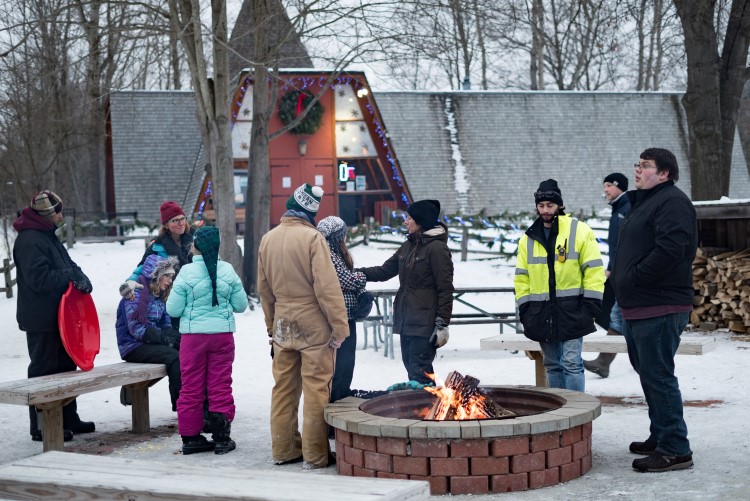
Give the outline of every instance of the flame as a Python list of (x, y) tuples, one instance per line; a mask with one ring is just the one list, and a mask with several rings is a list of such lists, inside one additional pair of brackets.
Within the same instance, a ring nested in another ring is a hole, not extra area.
[(480, 394), (473, 395), (467, 399), (459, 392), (451, 388), (443, 386), (443, 381), (439, 380), (434, 374), (427, 374), (438, 386), (433, 387), (429, 386), (422, 388), (437, 397), (440, 402), (438, 409), (439, 409), (434, 418), (436, 420), (457, 420), (484, 419), (494, 417), (487, 414), (484, 410), (487, 408), (485, 396)]

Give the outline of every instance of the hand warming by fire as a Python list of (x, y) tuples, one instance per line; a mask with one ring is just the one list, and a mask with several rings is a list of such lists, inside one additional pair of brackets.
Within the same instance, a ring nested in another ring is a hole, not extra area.
[(440, 386), (434, 374), (427, 374), (438, 386), (434, 387), (428, 386), (422, 389), (435, 395), (437, 400), (424, 418), (426, 420), (457, 420), (486, 419), (515, 416), (515, 413), (501, 407), (485, 395), (479, 387), (479, 380), (469, 375), (465, 376), (454, 370), (448, 376), (445, 382)]

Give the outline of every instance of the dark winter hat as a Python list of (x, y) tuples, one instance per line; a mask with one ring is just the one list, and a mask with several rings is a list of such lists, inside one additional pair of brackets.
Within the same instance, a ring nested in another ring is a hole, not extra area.
[(204, 226), (195, 231), (193, 245), (200, 251), (207, 269), (212, 285), (212, 306), (218, 305), (216, 289), (217, 269), (217, 265), (220, 243), (220, 233), (218, 228), (214, 226)]
[(287, 201), (286, 204), (287, 209), (299, 211), (303, 211), (310, 214), (314, 217), (317, 213), (319, 209), (321, 199), (322, 199), (324, 192), (322, 188), (318, 186), (312, 186), (306, 183), (297, 188)]
[(438, 200), (430, 199), (415, 201), (407, 208), (407, 212), (412, 218), (422, 229), (424, 231), (434, 228), (438, 224), (437, 220), (440, 212), (440, 203)]
[(59, 213), (62, 211), (63, 207), (62, 201), (58, 195), (51, 191), (47, 190), (43, 190), (34, 197), (31, 203), (31, 209), (41, 216), (48, 216), (54, 213)]
[(165, 201), (160, 207), (160, 215), (162, 224), (167, 224), (168, 221), (178, 216), (186, 216), (183, 210), (179, 204), (173, 201)]
[(340, 218), (336, 216), (328, 216), (320, 221), (317, 226), (318, 230), (322, 233), (325, 238), (332, 243), (337, 243), (343, 240), (346, 234), (347, 228), (345, 222)]
[(563, 200), (561, 195), (561, 191), (558, 186), (557, 181), (553, 179), (548, 179), (548, 180), (541, 182), (537, 190), (534, 194), (535, 204), (545, 201), (549, 201), (563, 207)]
[(614, 173), (610, 174), (604, 178), (604, 183), (610, 183), (617, 187), (623, 191), (627, 191), (628, 187), (628, 179), (624, 174), (617, 172)]

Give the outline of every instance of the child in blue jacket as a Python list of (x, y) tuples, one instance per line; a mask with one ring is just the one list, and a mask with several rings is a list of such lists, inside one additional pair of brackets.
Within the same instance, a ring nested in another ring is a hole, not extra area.
[[(218, 227), (208, 226), (195, 231), (193, 245), (193, 262), (182, 267), (166, 305), (169, 316), (180, 317), (181, 344), (180, 359), (182, 386), (177, 406), (179, 431), (183, 441), (183, 455), (213, 450), (217, 454), (225, 454), (235, 449), (236, 443), (230, 438), (231, 426), (235, 413), (235, 407), (232, 392), (232, 368), (235, 352), (233, 333), (236, 329), (234, 315), (245, 310), (248, 304), (247, 297), (240, 279), (231, 265), (218, 259), (220, 240)], [(209, 442), (201, 433), (204, 423), (203, 403), (207, 389), (208, 396), (208, 421), (212, 434), (213, 442)]]

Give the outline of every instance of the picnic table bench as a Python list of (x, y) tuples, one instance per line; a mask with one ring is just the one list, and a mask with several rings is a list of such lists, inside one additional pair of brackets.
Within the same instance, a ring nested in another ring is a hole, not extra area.
[(123, 362), (95, 367), (90, 371), (73, 371), (38, 377), (0, 383), (0, 403), (33, 406), (42, 410), (42, 419), (39, 426), (43, 429), (43, 451), (64, 450), (62, 407), (80, 395), (114, 387), (126, 386), (133, 394), (132, 413), (132, 430), (137, 433), (144, 433), (150, 431), (148, 388), (167, 375), (164, 364), (144, 364)]
[[(536, 386), (547, 387), (546, 372), (543, 365), (543, 356), (538, 342), (529, 339), (519, 334), (511, 334), (507, 335), (500, 335), (480, 340), (480, 347), (482, 351), (493, 350), (525, 351), (528, 358), (535, 361), (535, 368)], [(611, 353), (628, 353), (624, 336), (598, 335), (588, 335), (583, 337), (583, 343), (582, 352)], [(702, 355), (707, 352), (712, 351), (715, 347), (715, 339), (707, 337), (690, 337), (682, 336), (677, 354), (690, 355)]]
[(237, 467), (231, 468), (189, 464), (183, 462), (159, 462), (148, 460), (54, 452), (46, 453), (0, 465), (0, 497), (7, 499), (125, 499), (152, 500), (179, 499), (305, 501), (407, 501), (426, 500), (429, 496), (429, 483), (425, 481), (351, 477), (333, 475), (276, 471), (255, 471)]
[[(476, 287), (472, 288), (455, 288), (453, 293), (454, 301), (468, 307), (471, 312), (452, 313), (450, 326), (477, 324), (498, 324), (500, 333), (504, 333), (504, 326), (509, 325), (517, 331), (519, 323), (516, 312), (489, 312), (466, 299), (464, 295), (481, 295), (491, 293), (514, 293), (514, 287)], [(394, 359), (393, 340), (393, 303), (397, 290), (393, 289), (370, 290), (375, 298), (375, 310), (377, 314), (368, 316), (363, 322), (364, 328), (364, 349), (368, 348), (368, 329), (373, 326), (373, 343), (375, 351), (378, 351), (378, 342), (382, 342), (384, 349), (384, 355)]]

